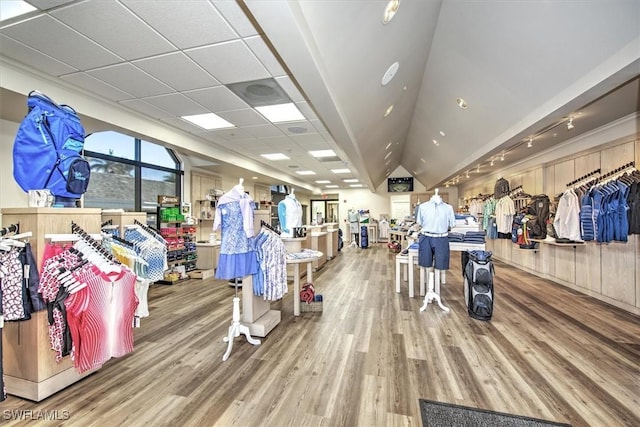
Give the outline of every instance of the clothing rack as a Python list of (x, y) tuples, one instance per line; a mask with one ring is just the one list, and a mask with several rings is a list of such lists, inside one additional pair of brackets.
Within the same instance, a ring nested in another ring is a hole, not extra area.
[(636, 162), (632, 161), (628, 163), (609, 172), (601, 176), (597, 179), (597, 183), (598, 182), (611, 177), (622, 172), (626, 171), (628, 169), (633, 168), (635, 167), (635, 163)]
[(102, 223), (100, 228), (103, 228), (110, 225), (113, 225), (113, 220), (111, 219), (108, 220)]
[(580, 182), (597, 174), (600, 174), (601, 170), (600, 168), (597, 169), (589, 173), (578, 178), (573, 180), (566, 184), (566, 187), (569, 187)]
[(11, 224), (7, 227), (0, 229), (0, 236), (3, 236), (10, 233), (16, 233), (16, 235), (19, 231), (19, 223), (17, 224)]
[(513, 197), (523, 192), (523, 190), (522, 185), (518, 185), (511, 190), (508, 195), (509, 197)]
[(143, 223), (136, 219), (134, 219), (134, 224), (139, 226), (146, 231), (151, 234), (156, 236), (157, 237), (162, 237), (161, 233), (150, 226), (146, 225), (148, 224), (143, 224)]
[(110, 240), (111, 239), (128, 248), (132, 249), (134, 248), (134, 244), (133, 243), (126, 240), (117, 236), (110, 236)]
[(261, 227), (264, 227), (274, 232), (279, 235), (282, 233), (274, 227), (269, 224), (263, 220), (261, 220)]
[(73, 221), (71, 224), (72, 233), (77, 235), (81, 237), (83, 241), (87, 243), (101, 255), (105, 257), (109, 261), (115, 264), (120, 264), (120, 262), (115, 259), (111, 253), (110, 253), (104, 248), (98, 242), (79, 226)]

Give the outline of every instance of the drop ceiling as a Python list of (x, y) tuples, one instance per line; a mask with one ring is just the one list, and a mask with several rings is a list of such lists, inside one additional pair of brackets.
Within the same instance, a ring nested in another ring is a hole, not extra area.
[[(491, 160), (505, 159), (501, 166), (512, 164), (617, 119), (635, 114), (640, 110), (640, 2), (635, 0), (589, 1), (436, 1), (401, 0), (395, 17), (385, 25), (382, 18), (387, 1), (312, 0), (306, 1), (160, 1), (128, 0), (98, 1), (30, 0), (38, 11), (0, 23), (0, 64), (7, 70), (30, 70), (34, 75), (187, 136), (180, 141), (160, 141), (186, 154), (202, 170), (245, 177), (256, 176), (265, 183), (285, 183), (314, 192), (326, 191), (321, 179), (349, 189), (343, 179), (356, 178), (373, 192), (397, 167), (403, 167), (428, 188), (492, 172)], [(230, 85), (271, 78), (304, 115), (304, 120), (273, 124), (232, 91)], [(24, 116), (24, 100), (17, 101), (14, 87), (0, 75), (2, 118)], [(213, 112), (236, 126), (230, 129), (208, 131), (182, 120), (181, 116)], [(88, 110), (79, 112), (98, 128), (109, 128), (110, 118)], [(326, 161), (312, 157), (309, 151), (333, 149), (337, 156)], [(270, 162), (260, 154), (280, 152), (290, 159)], [(124, 127), (117, 130), (145, 137), (145, 128)], [(350, 174), (337, 175), (331, 169), (349, 168)], [(469, 107), (461, 109), (455, 100), (462, 97)], [(571, 116), (575, 127), (570, 132), (565, 126)], [(313, 170), (315, 175), (303, 176), (296, 171)]]

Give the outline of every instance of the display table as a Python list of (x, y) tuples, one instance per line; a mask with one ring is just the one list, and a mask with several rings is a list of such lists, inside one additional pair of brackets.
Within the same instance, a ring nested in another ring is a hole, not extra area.
[(312, 264), (315, 271), (316, 271), (323, 267), (326, 262), (327, 258), (326, 254), (327, 252), (327, 232), (325, 231), (319, 232), (315, 231), (311, 233), (311, 249), (318, 252), (323, 254), (315, 260), (314, 260)]
[(207, 279), (214, 276), (217, 265), (220, 252), (220, 241), (215, 242), (201, 243), (196, 243), (198, 257), (196, 261), (196, 270), (192, 272), (191, 276), (195, 278)]
[(370, 243), (377, 243), (378, 241), (378, 225), (376, 224), (369, 223), (367, 226), (368, 234), (368, 238)]
[(336, 256), (338, 249), (339, 242), (338, 241), (338, 229), (327, 229), (327, 235), (326, 242), (327, 240), (326, 250), (326, 254), (327, 260), (331, 260)]
[(388, 243), (390, 243), (395, 240), (399, 242), (401, 246), (402, 249), (404, 249), (408, 246), (407, 243), (407, 231), (403, 230), (394, 230), (390, 229), (389, 232)]
[(294, 282), (294, 292), (293, 296), (294, 302), (294, 316), (300, 316), (300, 264), (306, 264), (306, 274), (307, 272), (306, 281), (311, 284), (313, 280), (313, 267), (312, 263), (320, 257), (318, 256), (315, 257), (313, 257), (294, 259), (287, 259), (287, 265), (292, 265), (294, 268), (293, 280)]

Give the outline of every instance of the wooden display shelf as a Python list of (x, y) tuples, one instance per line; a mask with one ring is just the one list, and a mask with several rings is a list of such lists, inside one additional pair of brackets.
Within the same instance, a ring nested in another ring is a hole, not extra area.
[[(78, 374), (69, 357), (64, 357), (60, 363), (55, 362), (55, 354), (50, 348), (47, 311), (33, 312), (31, 320), (16, 322), (5, 322), (3, 330), (3, 366), (7, 393), (34, 401), (39, 401), (55, 393), (89, 374)], [(36, 258), (37, 265), (41, 266), (45, 243), (45, 234), (70, 234), (72, 221), (90, 234), (99, 233), (101, 224), (101, 209), (85, 208), (3, 208), (2, 212), (2, 225), (20, 224), (20, 232), (32, 231), (33, 235), (30, 241), (33, 253)]]

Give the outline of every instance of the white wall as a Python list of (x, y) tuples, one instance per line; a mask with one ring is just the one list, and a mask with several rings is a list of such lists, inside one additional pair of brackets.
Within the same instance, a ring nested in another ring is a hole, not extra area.
[(19, 124), (12, 122), (0, 119), (0, 157), (2, 161), (0, 164), (0, 208), (28, 207), (28, 200), (27, 193), (23, 191), (13, 178), (13, 144)]

